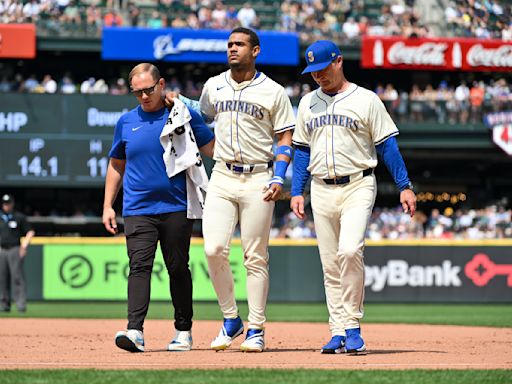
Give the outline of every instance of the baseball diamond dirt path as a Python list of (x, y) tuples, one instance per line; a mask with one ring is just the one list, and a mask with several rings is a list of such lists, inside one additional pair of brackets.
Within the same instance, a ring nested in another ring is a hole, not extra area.
[(229, 351), (216, 352), (209, 350), (209, 343), (218, 331), (220, 322), (206, 321), (196, 321), (193, 328), (194, 350), (190, 352), (172, 353), (164, 350), (173, 333), (171, 321), (157, 320), (147, 320), (145, 327), (146, 353), (133, 354), (120, 350), (114, 344), (114, 334), (125, 326), (124, 320), (29, 319), (0, 319), (0, 369), (92, 368), (101, 369), (185, 369), (192, 368), (213, 369), (249, 367), (254, 368), (280, 368), (365, 369), (512, 369), (512, 328), (500, 328), (391, 324), (364, 324), (363, 335), (368, 347), (367, 355), (321, 355), (318, 350), (329, 338), (327, 323), (268, 323), (266, 330), (267, 351), (260, 354), (241, 353), (238, 349), (242, 338), (237, 338)]

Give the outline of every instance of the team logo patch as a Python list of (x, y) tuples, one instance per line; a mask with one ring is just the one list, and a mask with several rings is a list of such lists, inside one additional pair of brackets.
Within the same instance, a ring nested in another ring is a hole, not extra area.
[(309, 51), (307, 55), (308, 56), (308, 60), (309, 62), (313, 62), (314, 60), (314, 55), (312, 51)]
[(336, 53), (332, 52), (334, 53), (331, 53), (332, 58), (336, 57)]

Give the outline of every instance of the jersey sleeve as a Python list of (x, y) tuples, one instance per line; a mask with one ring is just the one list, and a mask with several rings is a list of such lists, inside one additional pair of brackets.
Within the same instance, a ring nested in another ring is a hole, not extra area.
[(212, 85), (212, 79), (209, 79), (204, 85), (202, 91), (199, 101), (201, 112), (203, 114), (209, 118), (213, 120), (215, 116), (215, 111), (214, 106), (210, 99), (211, 95), (211, 91), (210, 89)]
[(370, 130), (374, 144), (375, 145), (379, 145), (387, 139), (394, 136), (398, 135), (399, 133), (398, 129), (387, 111), (383, 103), (376, 94), (373, 94), (369, 108), (369, 118)]
[(190, 113), (192, 117), (190, 123), (198, 148), (200, 148), (209, 143), (215, 137), (211, 131), (205, 123), (203, 119), (200, 114), (196, 111), (189, 108)]
[(125, 160), (126, 158), (125, 148), (125, 144), (122, 139), (123, 123), (124, 120), (122, 116), (116, 124), (113, 141), (111, 149), (109, 153), (109, 157), (116, 158), (116, 159)]
[(290, 130), (295, 128), (295, 119), (291, 102), (289, 98), (286, 94), (284, 88), (280, 87), (279, 91), (276, 96), (276, 102), (273, 109), (271, 117), (272, 125), (275, 133), (280, 133), (285, 131)]
[(311, 99), (308, 97), (303, 97), (299, 104), (296, 121), (296, 127), (292, 139), (292, 143), (295, 145), (309, 147), (310, 145), (310, 137), (309, 133), (306, 128), (305, 121), (305, 113), (308, 108), (309, 110), (309, 103)]

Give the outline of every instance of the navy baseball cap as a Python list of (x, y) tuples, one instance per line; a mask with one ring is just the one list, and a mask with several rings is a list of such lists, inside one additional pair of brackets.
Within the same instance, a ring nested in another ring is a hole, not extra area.
[(305, 54), (305, 58), (308, 65), (302, 72), (302, 74), (319, 71), (327, 67), (336, 57), (342, 55), (337, 45), (333, 42), (329, 40), (319, 40), (307, 47)]
[(10, 203), (14, 200), (12, 196), (8, 194), (4, 194), (2, 197), (2, 203), (6, 203), (4, 204)]

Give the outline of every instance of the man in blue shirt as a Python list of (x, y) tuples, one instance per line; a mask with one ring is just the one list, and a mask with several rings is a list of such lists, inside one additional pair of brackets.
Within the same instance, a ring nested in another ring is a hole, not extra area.
[[(167, 345), (170, 351), (190, 350), (192, 345), (191, 329), (192, 325), (192, 281), (188, 263), (193, 221), (187, 218), (187, 204), (186, 171), (181, 172), (172, 177), (168, 177), (163, 159), (164, 149), (160, 142), (160, 135), (169, 115), (162, 98), (165, 82), (155, 65), (143, 63), (134, 67), (129, 75), (129, 84), (140, 105), (121, 116), (116, 126), (106, 178), (103, 214), (103, 222), (107, 231), (113, 234), (117, 233), (116, 213), (112, 207), (121, 185), (123, 185), (123, 213), (130, 270), (128, 278), (128, 330), (116, 333), (116, 346), (132, 352), (144, 352), (143, 324), (149, 306), (151, 274), (158, 240), (169, 275), (171, 296), (175, 311), (176, 337)], [(198, 147), (203, 154), (213, 157), (214, 136), (197, 112), (190, 111), (192, 118), (189, 122)]]

